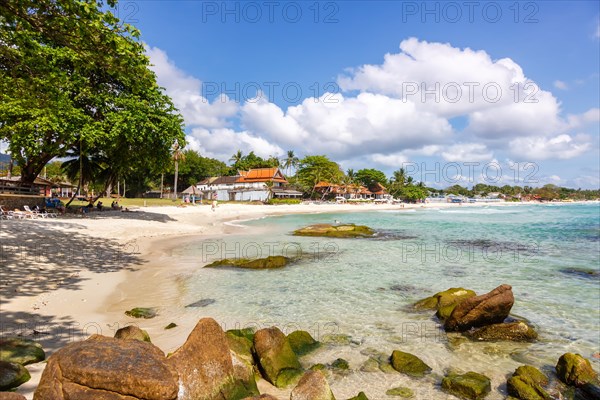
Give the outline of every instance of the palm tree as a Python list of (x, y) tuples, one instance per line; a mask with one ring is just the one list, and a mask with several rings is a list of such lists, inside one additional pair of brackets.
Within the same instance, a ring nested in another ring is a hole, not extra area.
[(243, 154), (241, 150), (239, 150), (228, 160), (231, 162), (234, 164), (235, 164), (243, 160)]
[(290, 175), (291, 168), (295, 168), (297, 167), (299, 163), (299, 159), (295, 155), (293, 150), (288, 150), (287, 153), (287, 157), (284, 161), (283, 166), (286, 170), (286, 175)]
[(399, 187), (403, 187), (405, 185), (406, 181), (406, 176), (404, 168), (401, 168), (393, 173), (394, 177), (395, 178), (393, 178), (395, 182)]
[(272, 180), (265, 182), (265, 184), (264, 184), (268, 192), (267, 198), (266, 201), (267, 201), (271, 199), (273, 195), (273, 190), (274, 184), (273, 180)]

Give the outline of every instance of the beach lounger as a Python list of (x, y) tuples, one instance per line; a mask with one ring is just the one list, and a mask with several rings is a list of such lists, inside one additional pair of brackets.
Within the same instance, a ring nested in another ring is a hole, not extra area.
[(3, 208), (3, 206), (0, 206), (0, 219), (6, 219), (6, 220), (15, 218), (12, 211), (8, 211)]
[(23, 207), (25, 211), (26, 215), (32, 219), (38, 218), (39, 217), (46, 218), (46, 215), (43, 215), (39, 213), (39, 212), (35, 210), (31, 210), (29, 206), (25, 205)]

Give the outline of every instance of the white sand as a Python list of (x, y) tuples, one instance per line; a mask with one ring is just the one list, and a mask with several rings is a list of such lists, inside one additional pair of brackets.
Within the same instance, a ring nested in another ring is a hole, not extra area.
[[(114, 321), (123, 321), (124, 317), (120, 300), (138, 295), (136, 288), (147, 288), (160, 284), (161, 265), (168, 261), (168, 255), (176, 240), (185, 240), (184, 236), (195, 237), (212, 237), (249, 231), (235, 225), (234, 221), (281, 214), (366, 211), (390, 209), (395, 210), (426, 207), (471, 207), (481, 205), (498, 205), (504, 203), (482, 204), (462, 204), (433, 203), (413, 205), (339, 204), (281, 205), (275, 206), (231, 204), (220, 205), (214, 213), (208, 205), (180, 207), (144, 207), (128, 213), (114, 211), (90, 213), (89, 217), (67, 216), (55, 219), (19, 220), (1, 220), (0, 238), (2, 262), (0, 269), (0, 336), (19, 334), (41, 342), (48, 355), (71, 341), (84, 339), (95, 332), (111, 336), (120, 326)], [(28, 366), (33, 378), (17, 391), (31, 399), (45, 363)], [(188, 331), (180, 336), (175, 336), (167, 343), (157, 343), (165, 352), (185, 342)], [(137, 260), (134, 265), (127, 265), (131, 258)], [(140, 285), (139, 279), (149, 280)]]

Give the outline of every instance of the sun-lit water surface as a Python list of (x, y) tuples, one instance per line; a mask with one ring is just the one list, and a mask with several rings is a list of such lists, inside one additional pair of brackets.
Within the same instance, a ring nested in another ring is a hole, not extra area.
[[(259, 328), (275, 325), (287, 333), (297, 329), (306, 329), (318, 339), (329, 332), (351, 335), (351, 345), (327, 346), (302, 360), (306, 367), (318, 362), (328, 363), (339, 357), (347, 359), (353, 371), (346, 376), (334, 375), (330, 381), (337, 398), (351, 397), (363, 389), (370, 398), (385, 399), (387, 389), (398, 386), (410, 386), (419, 399), (446, 398), (435, 383), (450, 367), (484, 373), (492, 378), (494, 390), (489, 399), (505, 398), (505, 376), (525, 362), (548, 370), (565, 351), (577, 352), (589, 358), (600, 349), (600, 281), (597, 276), (564, 272), (569, 269), (599, 270), (599, 204), (583, 205), (523, 205), (387, 211), (363, 213), (290, 215), (243, 222), (249, 234), (226, 237), (223, 241), (206, 239), (188, 243), (175, 249), (172, 260), (199, 266), (223, 257), (252, 257), (279, 254), (302, 257), (293, 265), (280, 270), (250, 271), (193, 268), (172, 277), (178, 284), (176, 298), (162, 300), (169, 319), (196, 319), (210, 315), (228, 328), (254, 326)], [(526, 318), (537, 328), (541, 339), (535, 344), (496, 343), (472, 343), (448, 339), (430, 313), (414, 313), (406, 309), (414, 301), (450, 287), (468, 287), (481, 295), (503, 283), (512, 284), (515, 300), (513, 314)], [(360, 367), (368, 357), (362, 354), (370, 347), (388, 353), (397, 348), (417, 354), (433, 368), (433, 375), (421, 381), (395, 374), (361, 372)], [(309, 224), (335, 221), (368, 225), (380, 232), (376, 239), (327, 239), (290, 236), (292, 230)], [(184, 307), (200, 299), (214, 299), (214, 303), (201, 308)], [(598, 359), (591, 359), (598, 370)]]

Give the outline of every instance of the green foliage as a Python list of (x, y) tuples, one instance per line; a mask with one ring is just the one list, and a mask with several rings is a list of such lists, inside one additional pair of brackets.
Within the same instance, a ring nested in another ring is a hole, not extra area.
[(234, 176), (240, 171), (246, 171), (250, 169), (257, 168), (263, 168), (278, 167), (280, 163), (278, 158), (272, 156), (266, 160), (261, 157), (257, 155), (252, 151), (247, 155), (244, 156), (241, 150), (239, 150), (228, 160), (233, 163), (228, 171), (228, 175)]
[(300, 160), (298, 170), (296, 174), (297, 178), (297, 183), (305, 192), (313, 194), (315, 187), (319, 182), (324, 181), (334, 184), (340, 183), (343, 179), (344, 175), (340, 167), (336, 162), (332, 161), (325, 155), (316, 155), (312, 156), (307, 156)]
[[(189, 186), (193, 185), (206, 178), (214, 176), (221, 176), (227, 174), (229, 167), (221, 161), (211, 158), (201, 156), (197, 151), (189, 149), (182, 152), (182, 156), (179, 161), (178, 180), (179, 187), (183, 190)], [(174, 165), (170, 165), (165, 176), (165, 182), (173, 182), (174, 178)]]
[(362, 169), (357, 171), (354, 177), (354, 180), (359, 183), (366, 187), (370, 187), (374, 184), (379, 183), (387, 187), (387, 178), (383, 172), (375, 169)]
[[(102, 10), (103, 1), (81, 0), (17, 0), (0, 3), (0, 19), (4, 23), (0, 33), (0, 113), (0, 139), (8, 141), (10, 152), (21, 168), (23, 182), (32, 182), (50, 160), (56, 157), (64, 157), (74, 148), (84, 149), (87, 157), (99, 156), (106, 160), (107, 186), (117, 177), (135, 173), (142, 166), (153, 171), (161, 171), (169, 161), (170, 149), (175, 142), (184, 143), (182, 121), (171, 101), (158, 87), (154, 73), (148, 69), (149, 64), (142, 43), (137, 40), (139, 32), (131, 26), (120, 22), (111, 12)], [(117, 3), (109, 0), (108, 6)]]
[(282, 199), (276, 198), (271, 198), (265, 203), (270, 205), (289, 204), (299, 204), (303, 201), (301, 199), (283, 198)]

